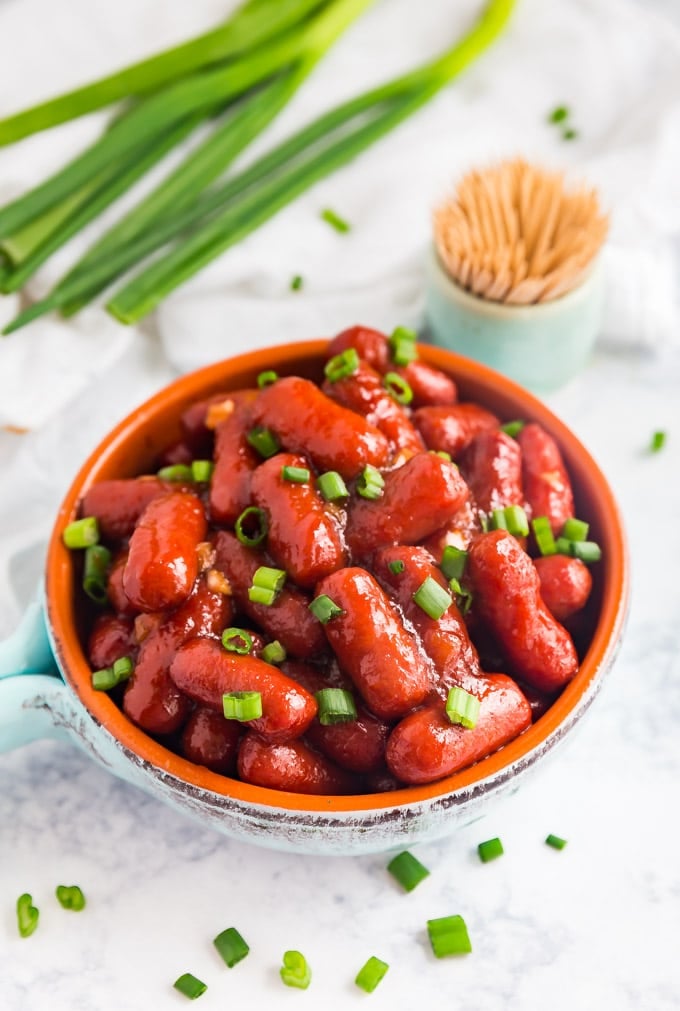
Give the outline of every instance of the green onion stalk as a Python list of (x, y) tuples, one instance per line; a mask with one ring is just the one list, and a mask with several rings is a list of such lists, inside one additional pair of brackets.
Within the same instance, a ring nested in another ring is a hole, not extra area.
[(270, 151), (247, 169), (204, 193), (199, 199), (173, 216), (164, 215), (130, 243), (108, 249), (105, 256), (89, 262), (83, 270), (81, 262), (43, 301), (30, 306), (6, 327), (7, 334), (48, 311), (68, 305), (79, 307), (150, 253), (178, 237), (178, 242), (125, 284), (108, 303), (109, 312), (124, 323), (132, 323), (144, 317), (168, 295), (215, 258), (256, 229), (311, 186), (348, 162), (412, 115), (477, 58), (496, 40), (506, 26), (516, 0), (491, 0), (466, 36), (439, 58), (331, 110)]

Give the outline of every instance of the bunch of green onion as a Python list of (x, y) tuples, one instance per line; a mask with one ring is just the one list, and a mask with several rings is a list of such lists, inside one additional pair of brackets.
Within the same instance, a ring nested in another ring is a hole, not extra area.
[[(491, 44), (505, 26), (516, 0), (490, 0), (467, 35), (437, 59), (328, 111), (237, 174), (225, 175), (231, 163), (280, 111), (343, 29), (367, 7), (371, 0), (249, 0), (228, 22), (211, 32), (93, 84), (0, 121), (0, 145), (116, 102), (127, 103), (97, 142), (45, 182), (0, 210), (0, 292), (18, 291), (47, 258), (100, 213), (205, 119), (215, 120), (212, 132), (160, 185), (95, 242), (45, 298), (24, 310), (4, 329), (8, 334), (54, 308), (71, 316), (124, 274), (139, 268), (108, 301), (107, 310), (122, 322), (133, 323), (149, 313), (171, 292), (325, 176), (344, 165), (419, 109)], [(161, 250), (146, 266), (141, 262)]]

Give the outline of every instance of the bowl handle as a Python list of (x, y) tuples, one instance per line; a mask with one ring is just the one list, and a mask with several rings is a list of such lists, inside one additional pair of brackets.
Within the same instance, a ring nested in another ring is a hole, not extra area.
[(36, 739), (46, 737), (67, 738), (65, 715), (69, 709), (69, 691), (60, 676), (47, 634), (43, 606), (35, 601), (28, 607), (24, 616), (12, 635), (0, 643), (0, 752), (8, 751)]

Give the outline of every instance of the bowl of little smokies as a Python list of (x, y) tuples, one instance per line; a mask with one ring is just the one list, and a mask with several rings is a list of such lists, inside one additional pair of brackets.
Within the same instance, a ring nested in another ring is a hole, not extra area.
[(540, 401), (503, 376), (471, 360), (416, 342), (414, 333), (400, 327), (390, 336), (356, 325), (332, 339), (290, 344), (234, 357), (178, 379), (121, 422), (85, 463), (64, 500), (49, 547), (46, 583), (47, 626), (62, 675), (83, 714), (73, 730), (113, 771), (231, 837), (276, 848), (331, 855), (379, 852), (445, 835), (482, 814), (555, 751), (589, 709), (617, 652), (628, 603), (628, 562), (621, 519), (606, 478), (573, 433)]

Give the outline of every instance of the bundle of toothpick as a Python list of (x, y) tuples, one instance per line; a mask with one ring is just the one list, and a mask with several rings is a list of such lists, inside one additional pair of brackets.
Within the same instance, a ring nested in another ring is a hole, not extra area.
[(437, 253), (445, 270), (460, 286), (485, 299), (512, 304), (528, 304), (552, 300), (575, 288), (587, 273), (607, 234), (608, 218), (601, 210), (596, 192), (584, 186), (568, 187), (562, 173), (547, 171), (517, 158), (480, 171), (471, 171), (460, 181), (453, 196), (442, 203), (434, 212), (434, 236)]

